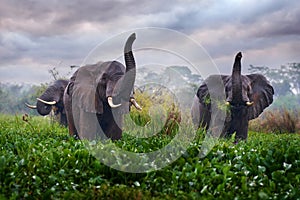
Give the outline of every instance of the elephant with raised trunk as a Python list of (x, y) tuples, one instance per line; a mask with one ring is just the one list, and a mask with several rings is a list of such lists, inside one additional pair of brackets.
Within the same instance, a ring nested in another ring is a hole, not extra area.
[(48, 87), (45, 91), (41, 96), (37, 98), (37, 102), (36, 105), (31, 105), (26, 103), (26, 106), (32, 109), (37, 109), (38, 113), (43, 116), (50, 114), (51, 111), (54, 111), (54, 114), (59, 116), (61, 125), (67, 126), (67, 120), (64, 108), (63, 99), (64, 91), (66, 87), (68, 84), (68, 80), (56, 80), (50, 85)]
[(122, 138), (122, 129), (123, 115), (129, 112), (130, 106), (134, 105), (137, 109), (141, 109), (133, 97), (133, 90), (136, 73), (136, 66), (132, 50), (132, 45), (135, 39), (135, 34), (133, 33), (127, 40), (124, 49), (125, 66), (117, 61), (98, 62), (97, 64), (81, 66), (72, 76), (64, 94), (64, 101), (68, 122), (70, 135), (89, 140), (111, 138), (109, 139), (116, 140)]
[[(227, 110), (223, 129), (222, 128), (221, 136), (226, 137), (230, 136), (236, 131), (236, 142), (239, 140), (246, 140), (248, 136), (248, 121), (258, 117), (263, 111), (267, 107), (273, 102), (273, 98), (274, 92), (273, 88), (265, 77), (260, 74), (241, 75), (241, 62), (242, 54), (240, 51), (235, 58), (233, 66), (232, 75), (212, 75), (208, 77), (200, 87), (199, 87), (192, 106), (192, 116), (194, 124), (199, 128), (200, 127), (208, 129), (210, 125), (212, 112), (211, 105), (210, 93), (220, 93), (225, 92), (226, 99), (223, 99), (224, 104), (226, 104), (225, 109)], [(218, 80), (224, 84), (225, 91), (220, 91), (220, 85)]]

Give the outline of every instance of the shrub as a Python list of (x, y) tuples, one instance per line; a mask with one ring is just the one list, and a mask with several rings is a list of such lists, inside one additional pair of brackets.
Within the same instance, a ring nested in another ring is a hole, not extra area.
[[(136, 124), (131, 123), (132, 127), (138, 125), (143, 127), (151, 123), (155, 126), (157, 131), (162, 134), (167, 135), (175, 135), (178, 129), (178, 125), (181, 121), (181, 114), (179, 109), (178, 104), (175, 100), (174, 96), (166, 89), (162, 88), (151, 88), (151, 91), (149, 88), (143, 92), (138, 91), (135, 93), (135, 97), (142, 108), (142, 111), (137, 111), (136, 109), (132, 109), (130, 115), (131, 118)], [(126, 119), (126, 122), (130, 124), (130, 122), (128, 122), (130, 119)]]
[[(82, 142), (68, 136), (67, 129), (56, 124), (49, 124), (47, 120), (41, 117), (26, 118), (22, 120), (21, 116), (0, 116), (0, 199), (295, 199), (299, 198), (300, 192), (299, 188), (300, 182), (300, 135), (294, 134), (257, 134), (250, 131), (248, 141), (233, 145), (231, 140), (222, 139), (209, 151), (206, 157), (200, 159), (199, 154), (203, 138), (203, 132), (198, 131), (199, 136), (190, 143), (188, 149), (174, 162), (160, 170), (144, 173), (129, 173), (115, 170), (103, 164), (91, 154)], [(165, 135), (161, 135), (148, 141), (130, 137), (125, 136), (120, 140), (106, 145), (116, 145), (120, 148), (136, 153), (155, 151), (155, 147), (166, 146), (172, 138)], [(110, 156), (116, 161), (121, 153), (111, 152)], [(172, 148), (174, 152), (179, 150)]]
[(300, 133), (300, 119), (299, 121), (300, 114), (300, 110), (296, 110), (292, 111), (287, 109), (281, 108), (283, 109), (275, 109), (267, 111), (261, 116), (259, 118), (250, 121), (249, 128), (250, 130), (262, 132), (280, 133)]

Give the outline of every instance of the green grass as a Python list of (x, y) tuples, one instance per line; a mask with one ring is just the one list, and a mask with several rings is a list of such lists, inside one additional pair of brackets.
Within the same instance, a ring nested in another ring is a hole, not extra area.
[[(28, 122), (23, 121), (21, 116), (0, 116), (0, 199), (147, 199), (296, 199), (300, 197), (300, 134), (269, 134), (250, 132), (248, 141), (233, 145), (232, 139), (228, 140), (222, 139), (205, 158), (199, 158), (198, 154), (204, 137), (202, 132), (198, 131), (198, 137), (189, 145), (189, 149), (176, 161), (160, 170), (146, 173), (127, 173), (109, 168), (93, 157), (81, 142), (69, 137), (67, 129), (55, 124), (50, 124), (47, 119), (39, 117), (28, 118)], [(123, 139), (114, 143), (119, 147), (132, 152), (148, 152), (166, 146), (174, 137), (160, 134), (150, 139), (137, 139), (125, 133)]]

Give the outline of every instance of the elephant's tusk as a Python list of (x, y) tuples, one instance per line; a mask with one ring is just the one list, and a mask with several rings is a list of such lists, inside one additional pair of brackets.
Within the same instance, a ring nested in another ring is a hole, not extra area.
[(254, 102), (246, 102), (247, 107), (248, 106), (252, 106)]
[(58, 102), (54, 101), (49, 102), (47, 101), (43, 100), (39, 98), (37, 98), (37, 100), (45, 104), (50, 105), (54, 105)]
[(112, 97), (109, 97), (107, 98), (109, 106), (112, 108), (116, 108), (122, 105), (120, 104), (115, 105), (113, 102)]
[(33, 109), (37, 109), (37, 106), (32, 105), (25, 103), (25, 105), (29, 108)]
[(131, 102), (137, 110), (141, 111), (142, 110), (141, 106), (137, 103), (135, 99), (131, 98), (130, 102), (131, 100)]
[(230, 102), (228, 101), (227, 100), (225, 104), (228, 106), (230, 105)]

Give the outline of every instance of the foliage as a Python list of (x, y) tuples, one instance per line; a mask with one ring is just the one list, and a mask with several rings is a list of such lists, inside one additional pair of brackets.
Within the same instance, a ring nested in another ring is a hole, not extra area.
[(300, 133), (300, 112), (299, 108), (300, 102), (300, 95), (287, 95), (285, 96), (281, 96), (276, 98), (270, 107), (265, 111), (257, 118), (253, 120), (251, 120), (249, 124), (249, 128), (254, 131), (274, 133)]
[(26, 111), (25, 102), (30, 99), (32, 94), (35, 91), (33, 87), (29, 85), (8, 84), (4, 84), (0, 83), (0, 102), (1, 100), (0, 108), (0, 112), (3, 113), (9, 114), (10, 113), (21, 113)]
[[(233, 140), (219, 140), (218, 144), (203, 159), (198, 156), (203, 139), (203, 132), (199, 129), (197, 138), (191, 142), (190, 146), (184, 154), (172, 164), (160, 170), (142, 174), (126, 173), (109, 168), (93, 157), (81, 142), (68, 136), (67, 129), (56, 124), (51, 124), (42, 117), (25, 117), (23, 122), (21, 116), (0, 116), (0, 198), (15, 199), (158, 199), (297, 199), (300, 194), (300, 136), (296, 134), (261, 134), (250, 132), (248, 141), (233, 145)], [(149, 152), (154, 147), (164, 146), (171, 141), (172, 137), (160, 135), (155, 139), (151, 138), (151, 142), (138, 140), (127, 137), (125, 132), (125, 137), (119, 141), (110, 143), (134, 152)], [(118, 157), (114, 153), (110, 155), (118, 162)]]
[(188, 67), (184, 66), (169, 66), (167, 67), (163, 67), (159, 70), (144, 68), (139, 69), (137, 78), (135, 82), (137, 86), (138, 85), (141, 92), (145, 91), (149, 85), (156, 87), (161, 87), (167, 89), (173, 93), (177, 99), (181, 104), (181, 106), (186, 106), (184, 107), (190, 108), (191, 102), (200, 84), (203, 80), (201, 76), (192, 72)]
[[(25, 103), (28, 103), (34, 105), (36, 104), (36, 98), (40, 96), (46, 89), (49, 85), (51, 83), (41, 83), (40, 85), (24, 84), (1, 83), (0, 84), (0, 113), (7, 114), (26, 113), (26, 112), (30, 114), (37, 115), (37, 112), (33, 110), (29, 109), (25, 106)], [(55, 80), (62, 79), (66, 79), (65, 77), (60, 75), (59, 71), (54, 67), (48, 71), (51, 77), (51, 79)]]
[(274, 109), (266, 111), (262, 116), (254, 120), (250, 121), (250, 129), (256, 131), (262, 132), (277, 133), (300, 133), (300, 110), (290, 110), (282, 108), (283, 109)]
[[(135, 109), (132, 109), (130, 113), (130, 119), (127, 119), (127, 124), (131, 125), (127, 128), (131, 131), (134, 126), (138, 125), (142, 127), (152, 126), (152, 125), (156, 126), (158, 130), (162, 130), (160, 133), (167, 135), (172, 135), (176, 134), (177, 127), (181, 120), (181, 117), (179, 105), (174, 99), (175, 99), (173, 95), (170, 91), (165, 88), (161, 87), (152, 87), (148, 88), (144, 87), (143, 92), (137, 90), (135, 93), (135, 98), (142, 107), (142, 112)], [(129, 123), (131, 119), (135, 124)], [(157, 125), (153, 123), (158, 122)]]
[(31, 114), (36, 114), (36, 111), (29, 109), (25, 106), (25, 103), (27, 103), (35, 105), (36, 99), (39, 96), (44, 92), (47, 87), (47, 84), (43, 84), (43, 83), (39, 86), (35, 85), (31, 85), (25, 84), (21, 85), (17, 84), (6, 84), (0, 83), (0, 102), (1, 100), (0, 109), (0, 113), (6, 114), (10, 114), (23, 113), (27, 112)]
[(280, 109), (284, 108), (290, 110), (298, 109), (300, 104), (300, 94), (296, 95), (291, 95), (281, 96), (277, 97), (271, 105), (272, 110), (273, 109), (277, 109), (280, 108)]

